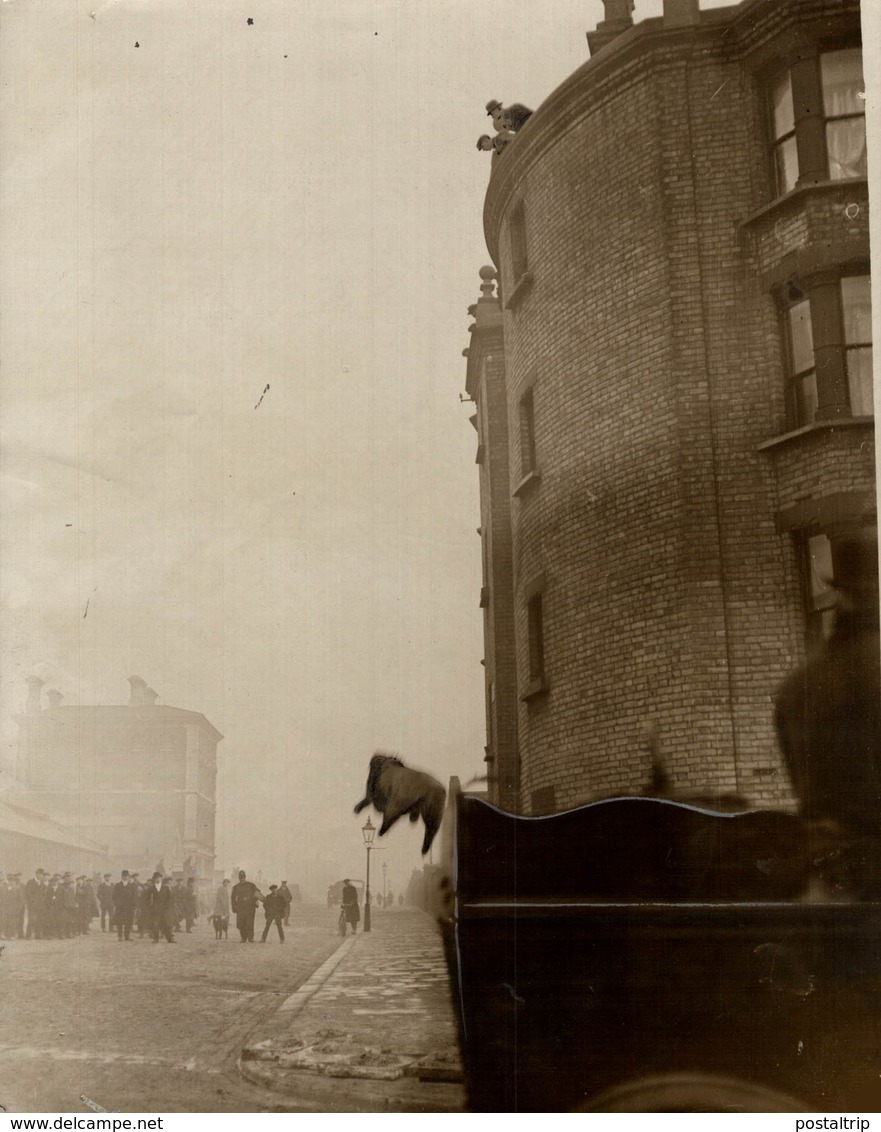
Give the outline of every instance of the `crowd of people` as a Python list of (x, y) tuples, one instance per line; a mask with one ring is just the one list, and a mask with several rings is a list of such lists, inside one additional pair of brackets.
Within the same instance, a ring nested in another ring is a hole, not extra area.
[(156, 871), (147, 882), (141, 882), (139, 874), (123, 870), (117, 882), (110, 873), (75, 877), (69, 872), (52, 874), (38, 868), (34, 876), (23, 883), (21, 873), (0, 874), (0, 936), (6, 939), (55, 939), (87, 934), (97, 919), (103, 932), (116, 932), (119, 941), (131, 940), (133, 934), (158, 940), (160, 933), (171, 943), (175, 931), (191, 932), (199, 912), (199, 895), (194, 878), (175, 880)]
[[(69, 872), (51, 874), (40, 868), (24, 883), (20, 873), (0, 873), (0, 938), (36, 940), (68, 938), (89, 933), (94, 926), (104, 933), (115, 933), (119, 943), (142, 937), (175, 943), (175, 934), (184, 931), (191, 933), (200, 914), (206, 915), (212, 925), (216, 940), (227, 939), (232, 917), (242, 943), (255, 942), (255, 915), (262, 904), (265, 920), (260, 942), (265, 943), (274, 925), (280, 944), (285, 942), (284, 928), (289, 926), (294, 894), (286, 881), (269, 885), (266, 894), (240, 870), (236, 885), (225, 879), (217, 888), (213, 906), (199, 889), (196, 878), (173, 878), (158, 871), (142, 882), (139, 872), (124, 870), (116, 881), (111, 873), (75, 876)], [(354, 929), (359, 897), (347, 880), (343, 884), (342, 903), (347, 906), (347, 919)], [(391, 892), (385, 898), (379, 893), (372, 899), (376, 907), (389, 907), (395, 902)], [(340, 899), (333, 886), (328, 892), (328, 907)]]

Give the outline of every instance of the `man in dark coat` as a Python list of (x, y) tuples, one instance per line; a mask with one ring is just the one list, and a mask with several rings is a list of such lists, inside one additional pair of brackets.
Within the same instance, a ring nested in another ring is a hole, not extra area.
[(34, 877), (29, 879), (25, 886), (25, 900), (27, 911), (26, 939), (34, 938), (41, 939), (45, 933), (45, 913), (47, 884), (46, 875), (43, 869), (37, 869)]
[(877, 897), (881, 888), (881, 661), (879, 657), (879, 614), (877, 541), (867, 538), (847, 541), (836, 549), (834, 587), (839, 592), (833, 632), (815, 653), (783, 682), (775, 699), (775, 720), (779, 741), (803, 817), (812, 824), (814, 842), (821, 837), (837, 863), (837, 886), (864, 898)]
[(239, 878), (238, 883), (233, 887), (231, 895), (231, 911), (236, 914), (236, 926), (239, 931), (242, 943), (254, 942), (254, 919), (258, 904), (263, 901), (262, 895), (254, 883), (246, 879), (246, 874), (243, 870), (238, 873)]
[(65, 935), (64, 926), (64, 904), (61, 883), (61, 877), (57, 874), (53, 874), (49, 880), (45, 895), (44, 913), (45, 917), (44, 938), (61, 938)]
[(97, 896), (100, 912), (100, 919), (101, 931), (113, 930), (113, 891), (114, 887), (111, 881), (111, 874), (103, 874), (103, 878), (97, 889)]
[(290, 918), (290, 910), (293, 897), (286, 880), (283, 880), (279, 889), (279, 895), (283, 898), (285, 906), (283, 920), (285, 926), (289, 926)]
[(160, 933), (164, 935), (167, 942), (176, 943), (173, 932), (175, 912), (173, 891), (170, 882), (170, 878), (163, 878), (161, 873), (155, 872), (151, 882), (147, 885), (142, 896), (142, 902), (148, 911), (152, 930), (153, 943), (158, 943)]
[(348, 878), (344, 878), (341, 899), (341, 904), (344, 915), (345, 923), (351, 926), (352, 934), (356, 934), (357, 926), (360, 920), (360, 912), (357, 891)]
[(278, 885), (270, 885), (270, 891), (264, 901), (264, 909), (266, 920), (261, 943), (265, 943), (273, 921), (277, 926), (280, 942), (284, 943), (284, 934), (282, 922), (287, 905), (282, 894), (278, 890)]
[(119, 941), (130, 941), (138, 895), (137, 888), (130, 875), (128, 870), (122, 870), (121, 880), (114, 885), (112, 891), (112, 921), (115, 925)]

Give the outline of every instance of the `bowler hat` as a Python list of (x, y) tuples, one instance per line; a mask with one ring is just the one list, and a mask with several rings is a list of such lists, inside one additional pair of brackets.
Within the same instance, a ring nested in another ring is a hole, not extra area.
[(502, 107), (502, 103), (497, 100), (490, 100), (486, 105), (486, 110), (488, 115), (492, 115), (493, 111), (497, 109)]

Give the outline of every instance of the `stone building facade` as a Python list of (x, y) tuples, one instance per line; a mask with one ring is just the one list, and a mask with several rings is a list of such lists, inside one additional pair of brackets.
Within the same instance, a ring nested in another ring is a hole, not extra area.
[(161, 861), (166, 871), (182, 871), (209, 880), (213, 877), (215, 851), (216, 747), (223, 737), (201, 713), (155, 703), (157, 695), (140, 676), (129, 677), (131, 691), (128, 705), (63, 706), (59, 692), (47, 691), (48, 706), (43, 706), (42, 681), (31, 677), (26, 711), (18, 717), (19, 732), (15, 800), (105, 846), (110, 867), (152, 872)]
[(838, 544), (851, 533), (876, 523), (867, 180), (859, 7), (857, 0), (755, 0), (702, 12), (696, 0), (665, 0), (664, 16), (634, 24), (629, 0), (606, 0), (606, 19), (588, 38), (592, 57), (547, 98), (493, 164), (485, 205), (485, 237), (495, 268), (485, 271), (468, 350), (467, 389), (475, 401), (480, 469), (490, 798), (525, 813), (549, 812), (646, 786), (651, 752), (659, 752), (677, 790), (737, 794), (755, 804), (787, 804), (789, 788), (773, 734), (771, 700), (777, 685), (826, 627)]

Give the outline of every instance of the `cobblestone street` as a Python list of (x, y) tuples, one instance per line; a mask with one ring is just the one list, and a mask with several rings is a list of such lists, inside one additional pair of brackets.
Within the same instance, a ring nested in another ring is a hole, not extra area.
[(3, 1007), (0, 1034), (0, 1103), (10, 1112), (89, 1112), (81, 1096), (110, 1111), (262, 1111), (284, 1106), (283, 1101), (241, 1080), (234, 1065), (244, 1040), (339, 946), (335, 910), (313, 906), (294, 909), (284, 946), (273, 937), (265, 944), (241, 945), (231, 924), (229, 941), (214, 941), (212, 927), (200, 918), (191, 935), (177, 934), (175, 946), (136, 938), (125, 945), (93, 924), (89, 935), (68, 940), (7, 941), (0, 959)]

